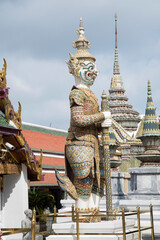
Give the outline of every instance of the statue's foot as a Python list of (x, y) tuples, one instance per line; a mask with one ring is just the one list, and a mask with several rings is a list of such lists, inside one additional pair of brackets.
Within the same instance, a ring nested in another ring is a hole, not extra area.
[(79, 210), (80, 214), (87, 215), (89, 216), (84, 216), (83, 218), (83, 216), (79, 218), (79, 222), (86, 223), (97, 222), (101, 222), (101, 217), (95, 215), (99, 215), (99, 209), (97, 208), (93, 209), (87, 209)]

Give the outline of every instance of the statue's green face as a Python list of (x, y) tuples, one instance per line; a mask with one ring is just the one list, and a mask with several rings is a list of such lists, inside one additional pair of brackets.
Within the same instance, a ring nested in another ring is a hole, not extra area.
[(98, 72), (96, 68), (96, 65), (93, 63), (89, 61), (85, 61), (81, 63), (80, 64), (81, 67), (79, 73), (80, 71), (80, 77), (83, 82), (88, 85), (93, 85), (94, 82), (96, 77), (97, 77)]

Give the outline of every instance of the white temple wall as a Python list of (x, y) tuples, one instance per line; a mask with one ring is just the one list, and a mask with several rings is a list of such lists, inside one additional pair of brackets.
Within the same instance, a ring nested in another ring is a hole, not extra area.
[(5, 175), (4, 178), (4, 191), (2, 194), (2, 227), (6, 227), (13, 228), (21, 227), (21, 220), (25, 218), (24, 211), (29, 208), (28, 207), (28, 185), (27, 170), (26, 166), (22, 163), (22, 170), (20, 175)]

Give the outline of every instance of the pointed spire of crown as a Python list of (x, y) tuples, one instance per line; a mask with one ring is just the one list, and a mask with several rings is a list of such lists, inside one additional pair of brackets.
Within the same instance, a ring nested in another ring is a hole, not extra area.
[(80, 22), (79, 27), (77, 30), (78, 38), (75, 42), (73, 42), (72, 46), (75, 48), (77, 48), (77, 52), (76, 52), (75, 56), (78, 60), (85, 61), (83, 60), (89, 61), (93, 61), (94, 63), (96, 59), (86, 50), (90, 48), (90, 43), (86, 38), (84, 35), (85, 34), (85, 30), (84, 30), (82, 18), (80, 18)]
[(118, 58), (118, 54), (117, 39), (117, 13), (115, 13), (115, 54), (114, 61), (113, 74), (116, 75), (120, 75), (119, 63)]
[(148, 82), (148, 86), (147, 101), (145, 113), (143, 128), (142, 137), (145, 136), (160, 136), (160, 134), (158, 122), (156, 115), (155, 109), (152, 98), (151, 85), (149, 79)]

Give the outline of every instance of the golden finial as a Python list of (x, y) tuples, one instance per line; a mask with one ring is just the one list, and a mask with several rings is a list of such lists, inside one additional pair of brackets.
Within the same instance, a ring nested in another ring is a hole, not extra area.
[(117, 18), (117, 13), (115, 13), (115, 18)]
[(2, 70), (1, 72), (0, 70), (0, 88), (5, 88), (6, 86), (6, 74), (7, 64), (5, 58), (2, 60), (4, 60), (4, 64)]
[(42, 165), (43, 153), (42, 149), (40, 149), (41, 154), (40, 155), (39, 164), (39, 168), (42, 168)]
[(21, 113), (22, 109), (21, 104), (18, 100), (18, 110), (17, 115), (15, 120), (16, 122), (15, 123), (18, 128), (21, 129), (22, 125), (21, 120)]

